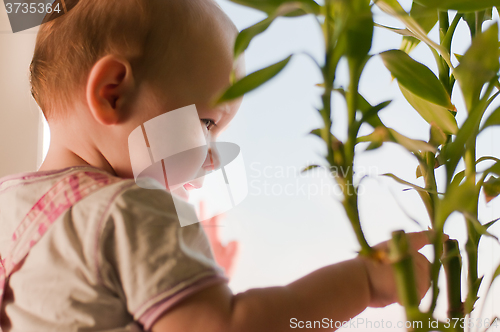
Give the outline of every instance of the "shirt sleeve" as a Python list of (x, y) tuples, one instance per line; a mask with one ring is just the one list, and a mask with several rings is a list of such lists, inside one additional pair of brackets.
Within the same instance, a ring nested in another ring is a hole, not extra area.
[(160, 189), (144, 189), (134, 185), (115, 198), (103, 223), (98, 241), (97, 259), (98, 273), (102, 283), (123, 299), (130, 314), (148, 330), (160, 316), (178, 302), (190, 295), (212, 285), (229, 281), (222, 268), (216, 263), (207, 237), (200, 223), (196, 222), (190, 225), (181, 227), (177, 214), (192, 215), (195, 219), (194, 207), (186, 201), (178, 199), (175, 204), (170, 193)]

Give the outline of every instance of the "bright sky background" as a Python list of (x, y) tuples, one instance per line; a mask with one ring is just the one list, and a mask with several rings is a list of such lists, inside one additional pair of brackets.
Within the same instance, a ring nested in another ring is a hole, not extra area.
[[(354, 257), (359, 247), (338, 199), (333, 180), (324, 173), (297, 174), (308, 163), (320, 163), (325, 147), (319, 139), (306, 133), (322, 124), (315, 107), (319, 107), (321, 90), (314, 85), (322, 82), (320, 72), (305, 55), (297, 55), (280, 75), (262, 88), (248, 94), (232, 124), (220, 137), (220, 141), (234, 142), (240, 146), (247, 170), (249, 195), (240, 205), (227, 213), (219, 232), (224, 241), (235, 240), (240, 241), (240, 254), (230, 286), (235, 293), (251, 288), (284, 285), (326, 265)], [(420, 180), (415, 180), (416, 160), (403, 149), (393, 144), (386, 144), (381, 149), (360, 154), (356, 160), (357, 172), (371, 175), (362, 184), (359, 204), (362, 222), (368, 242), (373, 245), (389, 238), (393, 230), (419, 231), (427, 228), (429, 222), (423, 205), (415, 192), (401, 190), (406, 188), (389, 179), (376, 176), (389, 171), (409, 181), (420, 184)], [(246, 53), (246, 64), (248, 73), (281, 60), (293, 53), (306, 51), (322, 62), (323, 49), (321, 32), (312, 17), (280, 18), (265, 33), (254, 40)], [(429, 127), (416, 112), (409, 108), (378, 56), (369, 61), (361, 83), (361, 92), (372, 105), (389, 99), (395, 101), (379, 115), (385, 124), (412, 138), (427, 139)], [(222, 0), (217, 1), (241, 31), (265, 17), (260, 12)], [(480, 273), (488, 274), (483, 284), (489, 283), (491, 272), (499, 263), (499, 246), (488, 239), (482, 239)], [(398, 304), (381, 309), (367, 309), (360, 317), (372, 320), (404, 320), (404, 312)], [(399, 48), (401, 37), (385, 30), (376, 29), (372, 55), (391, 48)], [(500, 155), (498, 130), (487, 130), (479, 139), (478, 155)], [(342, 129), (345, 125), (345, 106), (336, 94), (334, 104), (334, 133), (340, 137), (346, 137)], [(455, 216), (447, 223), (446, 230), (452, 238), (457, 238), (463, 248), (465, 241), (465, 228), (463, 218)], [(411, 56), (435, 69), (433, 57), (425, 45), (420, 45)], [(481, 210), (482, 221), (486, 222), (499, 216), (499, 201), (495, 200)], [(492, 318), (492, 307), (496, 315), (500, 315), (499, 303), (490, 295), (484, 317)], [(469, 40), (465, 38), (455, 42), (453, 51), (462, 55)], [(457, 94), (454, 101), (459, 109), (458, 119), (460, 123), (464, 120), (462, 97)], [(388, 25), (402, 27), (398, 22), (377, 14), (376, 21)], [(458, 35), (467, 36), (467, 27), (462, 23), (457, 30)], [(422, 224), (421, 228), (408, 218), (403, 210)], [(439, 318), (445, 318), (445, 308), (439, 305)], [(432, 260), (431, 248), (424, 248), (423, 253)], [(343, 83), (347, 82), (345, 70), (338, 77)], [(500, 234), (500, 227), (496, 225), (490, 230), (495, 234)], [(429, 303), (427, 296), (422, 303), (422, 308), (427, 308)], [(46, 130), (44, 149), (48, 147), (48, 130)], [(412, 1), (400, 1), (408, 9)], [(433, 29), (432, 36), (437, 41), (437, 30)], [(359, 328), (355, 331), (373, 331)]]

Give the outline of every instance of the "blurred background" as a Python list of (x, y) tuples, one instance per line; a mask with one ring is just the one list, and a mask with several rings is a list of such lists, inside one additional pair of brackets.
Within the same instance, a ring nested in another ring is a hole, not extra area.
[(37, 166), (41, 163), (43, 142), (42, 120), (36, 103), (31, 97), (28, 78), (29, 66), (33, 52), (37, 28), (13, 34), (11, 28), (6, 11), (3, 4), (0, 8), (0, 177), (9, 174), (36, 170)]
[[(224, 244), (235, 239), (241, 244), (230, 286), (234, 293), (257, 287), (285, 285), (321, 267), (354, 257), (359, 247), (339, 201), (340, 195), (332, 178), (324, 170), (300, 174), (300, 170), (312, 163), (323, 163), (321, 156), (326, 150), (322, 141), (307, 133), (323, 124), (315, 108), (320, 106), (321, 89), (315, 86), (322, 81), (319, 71), (306, 55), (297, 54), (281, 74), (263, 87), (246, 95), (238, 114), (219, 140), (237, 143), (241, 148), (247, 172), (249, 191), (247, 198), (234, 209), (226, 213), (218, 230)], [(6, 13), (2, 7), (0, 16), (0, 176), (37, 169), (49, 144), (50, 134), (29, 92), (28, 73), (37, 28), (12, 34)], [(377, 174), (390, 172), (417, 184), (423, 184), (415, 176), (417, 162), (408, 152), (390, 142), (378, 150), (360, 153), (356, 160), (357, 176), (368, 175), (360, 184), (360, 212), (365, 235), (371, 245), (389, 239), (393, 230), (403, 229), (407, 232), (425, 230), (430, 224), (423, 205), (415, 191), (402, 191), (407, 188)], [(322, 63), (323, 45), (321, 31), (312, 17), (280, 18), (263, 34), (254, 40), (246, 53), (246, 68), (249, 73), (283, 59), (292, 53), (306, 52)], [(406, 103), (379, 57), (375, 56), (370, 61), (362, 78), (360, 91), (372, 105), (387, 100), (394, 100), (380, 115), (385, 124), (412, 138), (428, 140), (429, 126)], [(381, 309), (369, 308), (359, 316), (365, 323), (353, 328), (342, 328), (351, 331), (380, 331), (375, 322), (392, 321), (393, 331), (405, 331), (394, 326), (405, 319), (402, 307), (395, 304)], [(216, 0), (240, 30), (264, 19), (263, 13), (223, 0)], [(480, 275), (485, 274), (484, 286), (489, 284), (492, 272), (500, 263), (499, 245), (486, 237), (480, 244)], [(499, 130), (492, 128), (485, 131), (479, 139), (478, 154), (500, 157)], [(376, 28), (372, 55), (391, 48), (399, 48), (401, 36)], [(339, 96), (334, 95), (334, 133), (340, 138), (345, 138), (345, 106)], [(462, 249), (465, 244), (465, 225), (461, 215), (452, 215), (445, 228), (450, 237), (458, 239)], [(479, 307), (485, 304), (484, 319), (500, 315), (498, 286), (489, 297), (479, 301)], [(487, 204), (482, 199), (480, 217), (483, 223), (499, 217), (499, 198)], [(454, 41), (453, 52), (463, 55), (470, 40), (467, 28), (462, 22), (456, 32), (465, 38)], [(436, 70), (434, 59), (425, 45), (419, 45), (411, 56)], [(445, 319), (446, 288), (442, 288), (438, 306), (438, 318)], [(403, 26), (378, 12), (374, 19), (379, 23), (395, 27)], [(455, 93), (459, 124), (465, 119), (462, 97)], [(348, 82), (344, 64), (338, 76), (342, 85)], [(491, 227), (492, 234), (500, 235), (500, 225)], [(420, 251), (433, 260), (430, 247)], [(431, 300), (426, 296), (420, 306), (427, 308)], [(412, 1), (402, 0), (402, 4), (409, 10)], [(437, 41), (437, 28), (430, 35)], [(372, 321), (372, 329), (365, 321)]]

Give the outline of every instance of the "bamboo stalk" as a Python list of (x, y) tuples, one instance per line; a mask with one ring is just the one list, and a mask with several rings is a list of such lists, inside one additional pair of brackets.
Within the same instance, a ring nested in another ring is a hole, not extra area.
[[(428, 312), (431, 314), (433, 313), (437, 305), (437, 299), (439, 294), (439, 290), (438, 283), (440, 269), (442, 264), (440, 259), (439, 259), (442, 255), (443, 250), (442, 235), (442, 230), (438, 232), (433, 240), (434, 261), (431, 266), (431, 272), (430, 270), (431, 275), (432, 289), (432, 298), (430, 307)], [(441, 222), (438, 219), (437, 222)]]
[(349, 66), (350, 82), (346, 100), (347, 104), (348, 122), (348, 137), (345, 146), (344, 167), (347, 167), (343, 181), (344, 200), (343, 205), (349, 218), (356, 236), (361, 247), (360, 254), (366, 256), (374, 256), (374, 251), (369, 245), (363, 233), (359, 217), (357, 189), (354, 185), (354, 161), (355, 147), (358, 127), (356, 121), (356, 114), (358, 101), (360, 73), (359, 64), (355, 61), (349, 60)]
[(465, 314), (469, 314), (473, 309), (473, 305), (476, 300), (479, 288), (478, 282), (478, 271), (477, 267), (478, 263), (478, 244), (474, 241), (473, 237), (477, 235), (477, 231), (473, 228), (471, 220), (466, 220), (468, 233), (468, 239), (465, 246), (468, 259), (468, 272), (467, 281), (468, 289), (466, 299), (466, 303), (468, 304), (465, 309)]
[(436, 158), (434, 152), (426, 152), (425, 155), (426, 168), (425, 166), (426, 171), (422, 167), (422, 173), (425, 183), (425, 188), (430, 190), (430, 193), (426, 193), (429, 197), (429, 207), (426, 207), (429, 213), (430, 222), (434, 229), (435, 223), (435, 208), (438, 200), (437, 189), (437, 185), (435, 175), (435, 168)]
[[(448, 92), (451, 91), (449, 86), (450, 82), (449, 77), (450, 79), (450, 68), (447, 63), (441, 55), (440, 60), (441, 64), (439, 66), (439, 78)], [(439, 21), (440, 35), (440, 39), (441, 43), (444, 40), (449, 28), (449, 22), (448, 11), (439, 11), (438, 15)], [(450, 53), (450, 48), (446, 50)], [(444, 45), (445, 47), (448, 45)]]
[[(412, 321), (418, 320), (421, 315), (418, 307), (420, 301), (418, 297), (416, 282), (412, 257), (409, 252), (409, 244), (405, 232), (401, 230), (392, 232), (392, 240), (389, 244), (390, 253), (389, 254), (395, 274), (395, 278), (399, 299), (405, 309), (407, 320)], [(415, 331), (412, 327), (407, 331)]]
[(331, 118), (332, 110), (331, 106), (333, 82), (335, 79), (335, 72), (339, 61), (333, 60), (336, 50), (336, 44), (337, 40), (334, 40), (335, 32), (332, 28), (334, 24), (330, 15), (332, 11), (332, 2), (327, 0), (325, 3), (325, 20), (323, 30), (325, 39), (326, 53), (325, 64), (322, 69), (325, 88), (322, 98), (323, 106), (321, 113), (323, 119), (324, 125), (321, 131), (321, 135), (327, 146), (327, 160), (331, 166), (339, 166), (343, 168), (343, 174), (346, 174), (344, 178), (337, 177), (336, 180), (342, 190), (344, 198), (342, 202), (344, 209), (359, 243), (361, 247), (360, 254), (364, 256), (372, 256), (374, 251), (368, 244), (361, 228), (357, 200), (356, 188), (353, 182), (353, 171), (354, 151), (357, 133), (355, 119), (355, 115), (357, 108), (359, 77), (360, 77), (359, 68), (355, 69), (355, 73), (351, 70), (350, 77), (351, 81), (346, 100), (348, 109), (348, 116), (349, 120), (348, 127), (349, 136), (346, 142), (344, 163), (340, 165), (335, 164), (331, 132), (332, 122)]
[[(444, 250), (442, 258), (442, 261), (446, 275), (447, 280), (448, 304), (448, 316), (452, 322), (455, 319), (460, 319), (464, 318), (464, 308), (462, 300), (461, 287), (461, 275), (462, 261), (458, 244), (458, 241), (450, 239), (444, 242)], [(459, 329), (459, 331), (463, 331), (463, 329)]]

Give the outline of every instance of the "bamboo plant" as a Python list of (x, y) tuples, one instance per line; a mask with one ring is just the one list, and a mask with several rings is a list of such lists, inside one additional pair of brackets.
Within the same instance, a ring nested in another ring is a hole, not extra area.
[[(342, 204), (361, 248), (359, 254), (378, 260), (389, 259), (394, 266), (399, 295), (403, 303), (408, 321), (423, 321), (414, 331), (466, 331), (488, 329), (497, 319), (491, 319), (488, 324), (471, 324), (471, 314), (474, 309), (483, 277), (478, 275), (478, 248), (480, 239), (484, 236), (496, 237), (487, 231), (497, 220), (482, 223), (478, 220), (479, 198), (482, 191), (488, 202), (500, 194), (500, 160), (491, 156), (476, 156), (477, 137), (487, 128), (500, 125), (500, 108), (486, 112), (500, 93), (499, 70), (500, 47), (497, 22), (492, 22), (493, 10), (500, 7), (500, 0), (413, 0), (410, 12), (405, 11), (397, 0), (325, 0), (320, 3), (313, 0), (229, 0), (236, 3), (259, 10), (268, 15), (265, 19), (241, 31), (236, 40), (234, 50), (235, 61), (248, 48), (253, 38), (262, 33), (279, 17), (313, 16), (321, 29), (325, 46), (325, 59), (321, 64), (311, 57), (322, 74), (322, 107), (318, 110), (324, 125), (310, 132), (326, 143), (325, 163), (332, 169), (344, 171), (332, 173), (343, 192)], [(430, 308), (423, 312), (419, 307), (408, 246), (404, 231), (394, 231), (389, 255), (376, 250), (367, 243), (360, 221), (357, 190), (353, 170), (358, 144), (368, 143), (365, 150), (376, 150), (388, 141), (401, 145), (418, 160), (417, 178), (422, 177), (426, 185), (418, 186), (409, 179), (401, 179), (391, 173), (382, 174), (417, 191), (426, 209), (434, 233), (432, 244), (435, 258), (430, 271), (432, 298)], [(384, 124), (378, 114), (392, 102), (390, 100), (373, 106), (359, 93), (360, 78), (367, 63), (373, 56), (380, 56), (385, 66), (397, 81), (402, 94), (410, 106), (429, 124), (429, 141), (412, 139)], [(232, 85), (218, 97), (215, 103), (225, 103), (259, 87), (280, 73), (290, 61), (292, 54), (282, 61), (252, 73), (237, 81), (232, 77)], [(467, 241), (462, 251), (455, 239), (442, 243), (444, 226), (453, 212), (462, 213), (467, 227)], [(387, 45), (387, 50), (378, 54), (370, 53), (375, 28), (387, 29), (403, 36), (401, 45)], [(439, 292), (438, 281), (442, 267), (445, 272), (448, 301), (448, 320), (439, 322), (434, 316)], [(411, 57), (411, 52), (420, 43), (425, 43), (432, 53), (438, 68), (437, 73)], [(347, 138), (342, 141), (332, 131), (332, 122), (338, 112), (347, 112)], [(375, 23), (373, 17), (374, 7), (400, 21), (406, 28), (394, 28)], [(348, 62), (349, 83), (347, 87), (340, 86), (336, 77), (339, 62), (344, 59)], [(452, 41), (459, 38), (471, 40), (468, 50), (463, 54), (453, 54)], [(463, 109), (456, 109), (453, 96), (459, 88), (465, 100)], [(347, 108), (332, 110), (332, 96), (343, 97)], [(470, 36), (456, 34), (458, 24), (463, 21), (469, 26)], [(461, 269), (467, 271), (467, 294), (461, 295)], [(438, 188), (437, 169), (443, 167), (445, 174), (444, 186)], [(369, 135), (360, 136), (360, 128), (365, 123), (373, 129)], [(440, 40), (433, 40), (428, 34), (438, 24)], [(467, 117), (461, 125), (457, 124), (456, 116), (459, 111)], [(495, 271), (490, 285), (500, 273), (500, 265)], [(468, 264), (463, 267), (461, 255), (466, 255)], [(321, 166), (309, 164), (304, 171)], [(489, 20), (489, 28), (483, 30), (483, 24)], [(465, 169), (458, 168), (462, 160)]]

